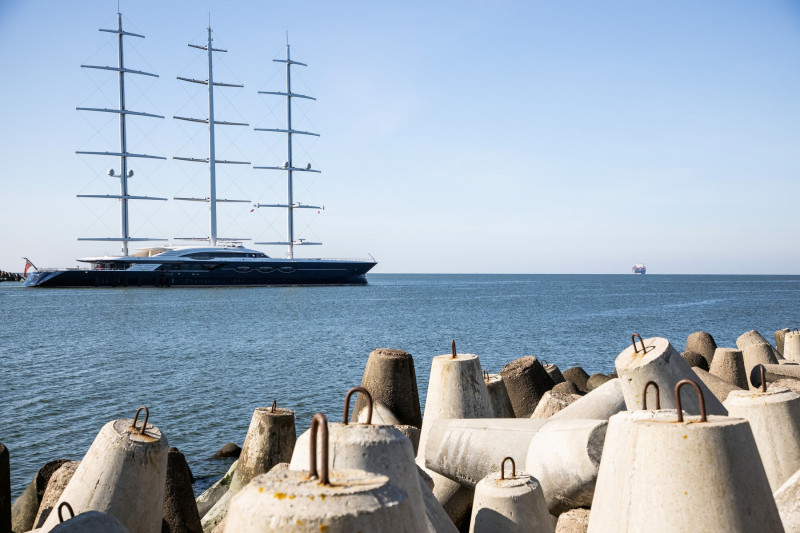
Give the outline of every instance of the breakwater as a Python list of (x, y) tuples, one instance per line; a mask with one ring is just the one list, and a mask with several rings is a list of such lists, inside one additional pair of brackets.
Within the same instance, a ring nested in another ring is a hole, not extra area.
[[(733, 347), (720, 347), (707, 331), (690, 333), (682, 354), (666, 338), (631, 335), (631, 344), (615, 357), (612, 372), (589, 374), (579, 366), (565, 369), (530, 356), (513, 359), (494, 375), (483, 369), (478, 355), (458, 352), (454, 340), (448, 352), (435, 357), (430, 371), (424, 412), (421, 408), (413, 355), (397, 349), (377, 349), (370, 353), (359, 385), (345, 391), (341, 422), (329, 422), (323, 413), (313, 415), (309, 428), (297, 436), (295, 411), (276, 402), (254, 410), (242, 449), (229, 443), (217, 455), (238, 457), (226, 474), (195, 500), (189, 467), (179, 450), (168, 446), (167, 435), (151, 423), (149, 408), (141, 406), (132, 418), (106, 422), (80, 461), (53, 460), (42, 466), (21, 496), (10, 505), (9, 463), (14, 458), (0, 445), (0, 531), (202, 531), (206, 533), (278, 531), (544, 531), (684, 531), (699, 526), (704, 531), (795, 531), (799, 529), (797, 495), (800, 485), (800, 330), (783, 328), (774, 332), (774, 345), (755, 329), (740, 334)], [(658, 506), (649, 491), (659, 485)], [(702, 496), (708, 504), (699, 508), (693, 501)]]

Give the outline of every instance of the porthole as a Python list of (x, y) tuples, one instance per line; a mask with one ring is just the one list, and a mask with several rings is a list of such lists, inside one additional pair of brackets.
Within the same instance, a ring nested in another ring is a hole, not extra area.
[(285, 266), (280, 268), (280, 271), (286, 273), (290, 273), (295, 271), (296, 269), (293, 267), (289, 266)]
[(272, 267), (267, 266), (263, 267), (259, 267), (258, 270), (263, 273), (270, 273), (274, 271), (274, 268)]
[(236, 266), (236, 271), (243, 273), (251, 272), (252, 268), (248, 266), (238, 266), (237, 268)]

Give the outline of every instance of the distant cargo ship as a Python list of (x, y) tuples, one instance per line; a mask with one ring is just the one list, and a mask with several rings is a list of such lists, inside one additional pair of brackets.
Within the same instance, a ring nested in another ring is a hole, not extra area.
[(646, 274), (646, 268), (644, 264), (640, 263), (636, 263), (632, 268), (632, 273), (634, 274), (638, 274), (642, 275)]

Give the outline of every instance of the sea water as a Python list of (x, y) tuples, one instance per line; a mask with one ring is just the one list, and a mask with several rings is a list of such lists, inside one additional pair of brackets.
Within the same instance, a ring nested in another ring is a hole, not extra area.
[(345, 391), (359, 384), (369, 351), (383, 347), (406, 350), (414, 356), (421, 403), (424, 407), (431, 358), (449, 352), (452, 339), (460, 353), (478, 353), (483, 367), (494, 373), (514, 358), (532, 354), (564, 369), (578, 364), (588, 372), (612, 372), (615, 356), (629, 345), (631, 334), (666, 337), (681, 352), (690, 333), (701, 329), (711, 333), (719, 346), (734, 346), (739, 334), (755, 328), (771, 341), (775, 329), (800, 326), (800, 276), (532, 275), (402, 275), (374, 274), (363, 287), (304, 287), (181, 289), (26, 289), (17, 283), (0, 283), (0, 440), (10, 451), (12, 494), (17, 497), (44, 463), (56, 459), (80, 459), (104, 424), (113, 419), (132, 417), (139, 406), (147, 405), (152, 421), (186, 457), (197, 480), (196, 493), (225, 473), (231, 461), (209, 458), (221, 445), (229, 441), (242, 445), (254, 408), (277, 403), (296, 412), (298, 433), (304, 431), (317, 410), (336, 420), (341, 416)]

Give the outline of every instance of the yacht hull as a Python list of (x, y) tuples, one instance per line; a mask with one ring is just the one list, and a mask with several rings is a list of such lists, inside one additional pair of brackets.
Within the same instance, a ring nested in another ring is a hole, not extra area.
[(197, 268), (192, 265), (174, 264), (162, 270), (120, 269), (72, 269), (35, 272), (29, 275), (24, 283), (26, 287), (64, 288), (69, 287), (202, 287), (229, 286), (289, 286), (312, 285), (367, 285), (366, 273), (377, 263), (364, 261), (326, 260), (286, 260), (265, 262), (241, 263), (223, 265), (210, 271)]

